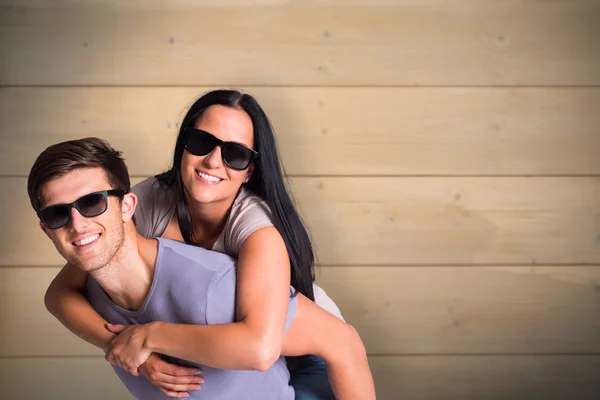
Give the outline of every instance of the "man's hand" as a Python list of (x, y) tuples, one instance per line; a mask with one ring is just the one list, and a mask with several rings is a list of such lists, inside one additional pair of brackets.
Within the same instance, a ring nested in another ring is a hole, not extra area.
[(139, 372), (143, 375), (153, 384), (161, 390), (165, 395), (175, 398), (184, 398), (189, 396), (188, 391), (196, 390), (200, 390), (200, 384), (204, 383), (204, 379), (198, 375), (201, 371), (198, 369), (182, 367), (171, 364), (163, 360), (153, 352), (148, 358), (145, 363), (138, 367)]
[(178, 398), (189, 397), (189, 390), (199, 390), (204, 379), (197, 375), (201, 372), (199, 369), (182, 367), (171, 364), (163, 360), (147, 348), (148, 325), (120, 325), (106, 324), (106, 328), (111, 332), (116, 334), (107, 350), (105, 358), (113, 365), (122, 368), (137, 377), (140, 373), (169, 397)]
[(146, 345), (147, 339), (147, 325), (120, 325), (106, 324), (106, 328), (111, 332), (118, 335), (112, 340), (110, 345), (107, 350), (105, 359), (115, 366), (121, 367), (135, 376), (139, 375), (138, 367), (146, 361), (152, 352)]

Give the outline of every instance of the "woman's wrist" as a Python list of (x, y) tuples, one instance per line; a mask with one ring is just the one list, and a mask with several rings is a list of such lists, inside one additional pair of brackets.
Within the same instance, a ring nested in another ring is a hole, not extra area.
[(145, 324), (144, 334), (143, 347), (145, 350), (149, 350), (152, 352), (156, 352), (160, 353), (159, 345), (160, 341), (159, 339), (160, 335), (160, 330), (163, 323), (161, 322), (152, 322)]

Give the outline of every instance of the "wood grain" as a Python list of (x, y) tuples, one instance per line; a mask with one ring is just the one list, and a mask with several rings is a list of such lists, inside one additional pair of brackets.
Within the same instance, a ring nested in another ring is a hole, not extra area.
[[(443, 399), (452, 400), (503, 400), (507, 398), (518, 400), (542, 399), (551, 400), (561, 400), (573, 398), (580, 400), (596, 400), (600, 392), (600, 356), (561, 356), (431, 357), (413, 357), (370, 357), (369, 362), (374, 376), (378, 400), (410, 399), (421, 400)], [(0, 359), (0, 398), (8, 400), (30, 400), (42, 398), (79, 399), (99, 400), (103, 399), (126, 400), (132, 399), (104, 359), (99, 358), (58, 358)]]
[[(600, 135), (596, 134), (600, 121), (600, 89), (533, 88), (351, 88), (249, 87), (243, 89), (256, 97), (272, 121), (285, 167), (289, 175), (332, 176), (397, 175), (555, 175), (600, 174)], [(205, 87), (123, 88), (20, 87), (0, 89), (0, 174), (27, 176), (36, 157), (48, 146), (66, 140), (89, 136), (97, 136), (107, 140), (117, 149), (123, 151), (132, 175), (153, 175), (169, 167), (180, 122), (192, 101), (211, 88)]]
[(216, 7), (206, 4), (180, 3), (173, 7), (158, 7), (156, 1), (147, 7), (138, 2), (136, 7), (122, 6), (126, 2), (94, 3), (88, 7), (71, 1), (70, 6), (29, 6), (9, 2), (0, 12), (0, 52), (3, 56), (0, 85), (202, 85), (218, 83), (226, 85), (598, 85), (600, 57), (597, 19), (600, 9), (597, 1), (535, 1), (513, 0), (500, 2), (453, 2), (437, 1), (396, 3), (388, 1), (373, 6), (366, 2), (314, 2), (307, 4), (292, 2), (253, 2), (243, 8), (238, 3)]
[[(600, 264), (600, 178), (431, 178), (295, 178), (291, 180), (291, 187), (298, 201), (300, 211), (311, 231), (320, 264), (329, 265), (421, 265), (558, 264)], [(0, 219), (4, 222), (0, 228), (0, 265), (44, 265), (48, 266), (61, 265), (63, 261), (39, 227), (39, 222), (27, 199), (25, 178), (0, 178)]]
[[(358, 329), (369, 354), (438, 354), (567, 354), (600, 353), (600, 267), (571, 267), (523, 266), (519, 267), (325, 267), (318, 272), (318, 282), (339, 307), (346, 320)], [(0, 270), (0, 320), (7, 321), (0, 326), (0, 356), (42, 356), (49, 357), (102, 355), (101, 351), (79, 339), (65, 328), (46, 311), (43, 304), (44, 292), (60, 268), (5, 267)]]

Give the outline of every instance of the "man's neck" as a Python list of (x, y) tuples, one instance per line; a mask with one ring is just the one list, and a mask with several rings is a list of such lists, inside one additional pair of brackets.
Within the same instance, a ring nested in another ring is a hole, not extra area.
[(145, 301), (153, 282), (158, 246), (157, 239), (145, 239), (134, 231), (126, 230), (123, 245), (108, 264), (102, 268), (89, 273), (102, 287), (114, 303), (126, 309), (134, 311), (139, 310)]

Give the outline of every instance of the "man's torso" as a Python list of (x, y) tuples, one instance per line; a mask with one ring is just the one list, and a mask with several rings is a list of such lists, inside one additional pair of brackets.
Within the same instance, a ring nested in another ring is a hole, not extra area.
[[(159, 239), (159, 249), (153, 282), (146, 300), (138, 311), (126, 310), (113, 303), (100, 286), (93, 278), (89, 278), (86, 287), (86, 295), (96, 311), (109, 322), (120, 324), (141, 324), (157, 321), (203, 325), (230, 323), (235, 321), (235, 273), (235, 265), (233, 259), (223, 254), (165, 239)], [(294, 399), (293, 389), (289, 385), (289, 375), (284, 358), (280, 357), (268, 371), (237, 371), (217, 369), (165, 356), (166, 361), (180, 365), (199, 367), (205, 380), (201, 390), (190, 392), (190, 399)], [(136, 398), (146, 400), (168, 398), (142, 375), (136, 377), (115, 366), (116, 373)], [(291, 323), (297, 303), (297, 298), (291, 298), (286, 325), (286, 331)]]

